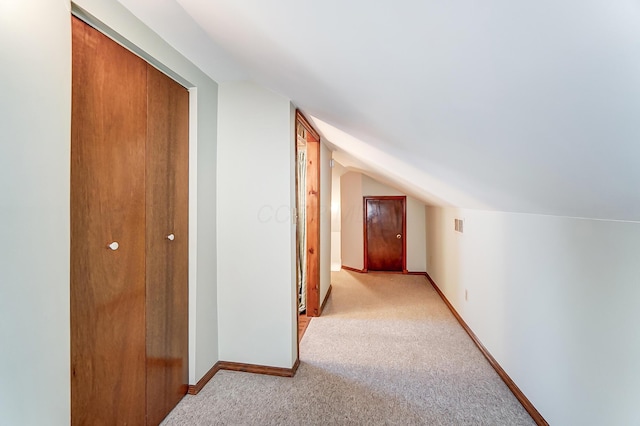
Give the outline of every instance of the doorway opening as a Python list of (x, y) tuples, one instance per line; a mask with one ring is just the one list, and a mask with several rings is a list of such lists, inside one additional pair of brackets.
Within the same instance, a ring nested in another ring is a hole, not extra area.
[(299, 325), (304, 324), (309, 320), (305, 317), (315, 317), (321, 314), (320, 297), (320, 163), (320, 136), (313, 128), (301, 113), (297, 110), (296, 115), (296, 219), (297, 223), (296, 244), (296, 266)]

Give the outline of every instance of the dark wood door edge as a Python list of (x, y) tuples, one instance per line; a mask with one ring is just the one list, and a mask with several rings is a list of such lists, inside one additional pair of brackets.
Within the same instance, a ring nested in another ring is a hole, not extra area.
[(266, 366), (223, 361), (219, 361), (200, 379), (196, 385), (189, 385), (188, 394), (195, 395), (199, 393), (218, 371), (223, 370), (244, 372), (284, 377), (294, 377), (300, 364), (299, 357), (291, 368), (286, 368)]
[(515, 383), (508, 375), (486, 348), (475, 334), (458, 313), (439, 288), (433, 279), (425, 271), (424, 275), (439, 295), (459, 323), (473, 341), (484, 356), (500, 377), (536, 423), (538, 426), (548, 426), (548, 423)]

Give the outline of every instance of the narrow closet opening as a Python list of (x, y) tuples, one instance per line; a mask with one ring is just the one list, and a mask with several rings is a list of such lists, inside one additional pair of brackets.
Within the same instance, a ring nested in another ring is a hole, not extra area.
[(320, 316), (320, 252), (319, 248), (320, 238), (320, 136), (298, 110), (296, 116), (296, 210), (297, 214), (296, 253), (296, 263), (299, 337), (301, 337), (310, 317)]
[(307, 190), (306, 186), (307, 160), (306, 161), (307, 147), (304, 128), (298, 124), (297, 128), (296, 155), (296, 176), (297, 212), (297, 259), (296, 263), (297, 269), (298, 313), (302, 315), (306, 315), (307, 303), (306, 299), (307, 281), (306, 271), (307, 259), (306, 252), (307, 248), (306, 233), (306, 194)]

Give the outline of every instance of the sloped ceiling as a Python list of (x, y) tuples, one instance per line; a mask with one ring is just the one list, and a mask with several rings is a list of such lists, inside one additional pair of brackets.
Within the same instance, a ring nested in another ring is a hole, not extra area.
[[(216, 80), (251, 78), (289, 98), (313, 120), (323, 135), (345, 156), (357, 160), (358, 166), (383, 176), (430, 203), (497, 210), (620, 220), (640, 220), (640, 1), (632, 0), (443, 1), (439, 0), (321, 0), (119, 0)], [(195, 20), (201, 28), (189, 29)]]

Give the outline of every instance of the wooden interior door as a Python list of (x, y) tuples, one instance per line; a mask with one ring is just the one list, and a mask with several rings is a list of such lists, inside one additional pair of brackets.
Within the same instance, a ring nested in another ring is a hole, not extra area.
[(72, 127), (71, 150), (71, 279), (70, 287), (71, 351), (71, 421), (75, 425), (145, 424), (145, 221), (145, 153), (147, 104), (146, 93), (146, 63), (96, 30), (73, 17), (72, 30)]
[(146, 216), (147, 222), (146, 245), (146, 323), (147, 337), (146, 348), (147, 370), (146, 383), (148, 424), (159, 424), (187, 392), (188, 388), (188, 120), (189, 96), (187, 90), (152, 66), (148, 65), (148, 125), (146, 151)]
[(406, 220), (405, 205), (407, 197), (368, 197), (364, 197), (365, 227), (364, 231), (365, 251), (365, 270), (378, 271), (399, 271), (406, 272), (406, 244), (405, 240)]

